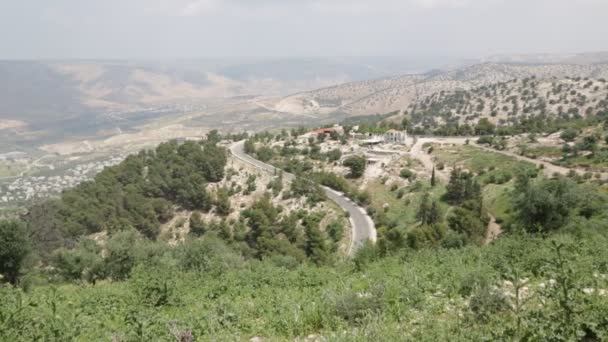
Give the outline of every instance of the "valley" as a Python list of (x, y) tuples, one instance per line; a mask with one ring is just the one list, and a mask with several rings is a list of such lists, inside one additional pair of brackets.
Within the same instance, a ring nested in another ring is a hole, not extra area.
[[(9, 119), (2, 122), (6, 151), (0, 155), (0, 235), (18, 243), (7, 245), (19, 262), (17, 268), (4, 267), (2, 276), (10, 285), (0, 285), (0, 309), (18, 319), (0, 319), (0, 336), (12, 339), (44, 339), (60, 323), (62, 338), (130, 340), (214, 340), (439, 340), (520, 339), (541, 340), (547, 336), (583, 336), (600, 341), (608, 329), (605, 321), (607, 281), (605, 266), (608, 129), (608, 90), (604, 79), (605, 65), (514, 65), (490, 63), (439, 72), (357, 82), (287, 96), (259, 95), (206, 99), (195, 105), (177, 104), (104, 112), (108, 125), (89, 122), (97, 131), (77, 130), (70, 136), (29, 131), (35, 124)], [(30, 329), (30, 320), (40, 321), (39, 329)], [(561, 300), (566, 291), (570, 301)]]

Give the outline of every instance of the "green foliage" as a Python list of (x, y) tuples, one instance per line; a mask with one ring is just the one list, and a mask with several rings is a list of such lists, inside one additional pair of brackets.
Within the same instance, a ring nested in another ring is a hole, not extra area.
[(416, 215), (417, 219), (421, 222), (422, 225), (433, 225), (439, 222), (441, 215), (436, 201), (431, 201), (428, 193), (425, 193), (422, 198)]
[(349, 168), (350, 168), (350, 172), (349, 176), (353, 178), (360, 178), (364, 173), (366, 168), (366, 164), (367, 162), (364, 156), (352, 156), (343, 161), (343, 165)]
[(473, 243), (480, 245), (482, 243), (485, 236), (487, 223), (480, 218), (478, 213), (475, 213), (470, 210), (460, 207), (455, 207), (448, 217), (448, 225), (451, 230), (457, 233), (461, 234), (465, 237), (464, 244)]
[(230, 198), (229, 190), (225, 188), (221, 188), (217, 190), (215, 204), (216, 213), (220, 215), (221, 216), (227, 216), (231, 213)]
[(400, 171), (400, 177), (407, 179), (411, 181), (415, 180), (416, 178), (416, 174), (411, 171), (412, 170), (406, 169), (405, 168)]
[(575, 183), (566, 178), (531, 180), (524, 175), (518, 176), (517, 184), (513, 198), (513, 206), (516, 211), (516, 219), (525, 229), (531, 232), (545, 232), (555, 230), (563, 226), (567, 221), (579, 201), (575, 188)]
[(306, 197), (309, 204), (315, 204), (326, 200), (326, 196), (320, 186), (315, 182), (309, 179), (302, 177), (296, 177), (291, 184), (290, 195), (293, 197)]
[(494, 133), (495, 128), (496, 128), (494, 124), (490, 123), (488, 119), (486, 118), (481, 118), (475, 127), (475, 134), (478, 135), (489, 135)]
[(572, 128), (567, 128), (560, 133), (560, 138), (565, 141), (567, 142), (571, 142), (575, 140), (578, 135), (578, 131), (576, 129)]
[(444, 195), (444, 199), (451, 204), (459, 205), (468, 200), (479, 198), (481, 190), (479, 185), (471, 173), (470, 173), (457, 168), (452, 170), (449, 182), (446, 189), (446, 194)]
[[(57, 209), (50, 212), (47, 218), (49, 222), (60, 227), (62, 234), (75, 237), (105, 230), (118, 231), (133, 227), (150, 239), (156, 238), (160, 224), (169, 220), (173, 215), (173, 205), (179, 205), (187, 209), (208, 211), (211, 207), (212, 200), (206, 189), (206, 182), (216, 182), (222, 179), (227, 158), (225, 150), (207, 142), (202, 145), (189, 141), (180, 145), (175, 142), (161, 144), (155, 150), (143, 151), (136, 155), (129, 156), (122, 164), (106, 169), (96, 176), (94, 181), (83, 183), (75, 188), (65, 191), (57, 205)], [(40, 222), (34, 217), (28, 217), (30, 225)]]
[(98, 280), (105, 278), (105, 265), (104, 260), (101, 256), (101, 248), (94, 240), (88, 239), (82, 239), (76, 248), (70, 250), (63, 248), (56, 251), (51, 262), (56, 271), (63, 279), (72, 281), (77, 280), (84, 280), (88, 282), (94, 283)]
[(308, 216), (304, 221), (305, 233), (306, 241), (304, 250), (305, 250), (307, 256), (316, 264), (326, 264), (329, 260), (329, 249), (325, 238), (319, 228), (319, 224), (320, 218), (315, 216)]
[(276, 198), (283, 189), (283, 174), (281, 171), (278, 176), (276, 176), (271, 180), (267, 186), (267, 189), (271, 190), (273, 194)]
[(208, 228), (201, 216), (200, 212), (196, 211), (195, 210), (190, 217), (189, 222), (189, 226), (190, 228), (189, 233), (194, 236), (198, 237), (204, 235), (206, 232)]
[(168, 267), (158, 268), (146, 267), (139, 265), (133, 269), (129, 282), (132, 288), (138, 303), (146, 306), (159, 307), (169, 304), (174, 300), (175, 274), (172, 268)]
[[(605, 318), (608, 302), (607, 297), (587, 289), (605, 289), (608, 284), (604, 278), (608, 238), (605, 222), (580, 222), (578, 234), (560, 233), (549, 238), (514, 234), (503, 237), (489, 246), (412, 251), (403, 249), (395, 255), (382, 257), (373, 245), (363, 246), (353, 261), (329, 266), (304, 265), (285, 267), (288, 263), (274, 259), (262, 261), (244, 261), (212, 235), (172, 247), (179, 265), (170, 269), (170, 264), (134, 268), (128, 282), (100, 282), (95, 286), (60, 285), (56, 287), (34, 287), (28, 292), (9, 287), (0, 287), (0, 340), (14, 341), (49, 340), (151, 340), (155, 341), (228, 340), (248, 340), (255, 335), (270, 340), (299, 340), (314, 334), (337, 340), (422, 340), (525, 340), (534, 341), (605, 340), (608, 325)], [(189, 260), (196, 260), (195, 265), (184, 267)], [(551, 240), (557, 240), (559, 254)], [(182, 255), (186, 248), (193, 248)]]
[(106, 255), (104, 261), (107, 276), (114, 280), (123, 280), (128, 277), (132, 269), (136, 264), (136, 256), (133, 248), (141, 237), (136, 231), (130, 230), (126, 230), (117, 233), (108, 240), (106, 249)]
[(256, 150), (256, 158), (263, 162), (267, 162), (271, 160), (274, 156), (274, 152), (272, 148), (267, 146), (262, 146)]
[(326, 153), (328, 161), (332, 162), (337, 161), (342, 157), (342, 152), (339, 150), (341, 149), (334, 149)]
[(19, 222), (15, 221), (0, 221), (0, 273), (3, 277), (0, 281), (1, 282), (5, 280), (12, 284), (16, 284), (18, 280), (23, 263), (30, 251), (31, 246), (25, 226)]

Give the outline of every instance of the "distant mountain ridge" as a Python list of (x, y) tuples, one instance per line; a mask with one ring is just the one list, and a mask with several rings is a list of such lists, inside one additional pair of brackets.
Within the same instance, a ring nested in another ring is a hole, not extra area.
[(482, 63), (461, 68), (444, 71), (435, 70), (425, 74), (400, 76), (360, 82), (356, 82), (295, 94), (278, 100), (274, 107), (277, 111), (295, 114), (304, 113), (311, 115), (343, 117), (386, 113), (405, 110), (410, 104), (430, 95), (443, 91), (466, 90), (486, 85), (534, 76), (541, 79), (555, 77), (559, 78), (574, 77), (608, 78), (608, 63), (592, 64), (526, 64), (504, 63)]

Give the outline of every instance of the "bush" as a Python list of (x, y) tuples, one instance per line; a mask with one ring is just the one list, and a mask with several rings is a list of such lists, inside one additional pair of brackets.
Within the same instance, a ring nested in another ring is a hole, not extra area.
[(384, 305), (382, 298), (384, 291), (383, 287), (379, 286), (375, 286), (370, 292), (357, 293), (350, 291), (339, 296), (334, 301), (333, 307), (335, 314), (348, 322), (352, 324), (361, 324), (366, 317), (381, 312)]
[(134, 268), (129, 282), (138, 302), (145, 305), (156, 307), (167, 305), (174, 301), (175, 273), (171, 267), (156, 267), (158, 268), (145, 267), (140, 265)]
[(508, 299), (499, 289), (494, 289), (487, 285), (478, 288), (469, 300), (469, 308), (477, 321), (483, 322), (487, 322), (496, 314), (507, 311), (510, 307)]
[(396, 196), (398, 200), (399, 199), (403, 198), (404, 194), (405, 194), (405, 190), (403, 189), (399, 189)]
[(25, 225), (16, 221), (0, 221), (0, 274), (4, 276), (9, 283), (16, 284), (24, 261), (30, 250), (30, 244), (26, 230)]
[(364, 174), (366, 167), (367, 162), (365, 157), (361, 156), (352, 156), (343, 161), (343, 165), (349, 168), (350, 168), (350, 172), (349, 176), (353, 178), (359, 178)]
[(203, 238), (188, 241), (176, 247), (175, 253), (178, 261), (178, 265), (186, 271), (210, 272), (214, 274), (219, 274), (230, 269), (242, 267), (243, 262), (242, 258), (231, 249), (220, 239), (212, 234), (208, 234)]
[(402, 169), (400, 172), (400, 177), (412, 181), (416, 179), (416, 174), (410, 170), (408, 169)]
[(572, 128), (568, 128), (561, 132), (560, 137), (563, 140), (567, 142), (571, 142), (575, 140), (578, 135), (578, 131), (576, 129)]
[(104, 278), (103, 261), (101, 257), (101, 249), (94, 240), (87, 239), (83, 239), (74, 250), (60, 249), (54, 253), (51, 263), (58, 274), (65, 280), (85, 280), (94, 283), (96, 280)]

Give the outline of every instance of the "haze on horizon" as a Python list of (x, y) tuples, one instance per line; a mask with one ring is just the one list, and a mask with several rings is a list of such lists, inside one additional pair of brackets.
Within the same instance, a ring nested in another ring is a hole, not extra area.
[(432, 56), (475, 57), (499, 54), (540, 53), (568, 53), (606, 50), (608, 1), (602, 0), (286, 0), (115, 0), (93, 1), (69, 0), (39, 1), (30, 0), (14, 1), (2, 0), (0, 6), (0, 59), (62, 59), (81, 58), (158, 59), (218, 57), (228, 56), (251, 57), (368, 56)]

